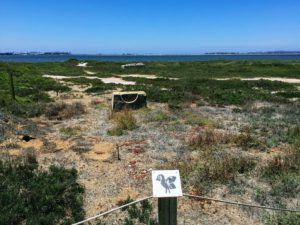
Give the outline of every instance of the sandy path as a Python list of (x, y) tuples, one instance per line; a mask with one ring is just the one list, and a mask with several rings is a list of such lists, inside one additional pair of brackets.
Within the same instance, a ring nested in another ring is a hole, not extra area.
[(68, 79), (86, 78), (89, 79), (98, 79), (102, 81), (102, 82), (107, 84), (110, 83), (126, 85), (134, 85), (137, 83), (133, 81), (126, 81), (121, 78), (117, 77), (99, 78), (101, 77), (91, 76), (70, 76), (52, 75), (48, 75), (44, 74), (43, 77), (55, 79), (59, 80)]
[(95, 72), (85, 70), (83, 71), (89, 75), (95, 75), (97, 73)]
[(122, 75), (118, 75), (121, 77), (129, 77), (140, 78), (153, 79), (157, 79), (161, 78), (173, 80), (177, 80), (180, 78), (164, 77), (160, 77), (156, 75), (152, 75), (140, 74), (126, 74)]

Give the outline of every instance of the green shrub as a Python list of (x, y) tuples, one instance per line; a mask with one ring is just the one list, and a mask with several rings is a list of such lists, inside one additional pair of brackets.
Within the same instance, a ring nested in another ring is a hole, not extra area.
[(270, 194), (274, 196), (287, 197), (287, 198), (292, 197), (296, 197), (296, 195), (300, 193), (300, 178), (299, 174), (289, 173), (285, 173), (287, 174), (284, 174), (273, 177), (271, 184), (272, 190), (271, 188)]
[(69, 136), (73, 136), (78, 135), (81, 130), (82, 130), (81, 127), (77, 126), (73, 127), (63, 127), (59, 129), (59, 132), (65, 135)]
[(284, 92), (279, 92), (275, 94), (278, 96), (288, 98), (300, 98), (300, 92), (298, 91), (288, 91)]
[(28, 164), (17, 161), (5, 162), (0, 160), (0, 209), (0, 225), (12, 224), (16, 225), (27, 224), (25, 225), (43, 224), (53, 225), (60, 224), (70, 224), (82, 220), (84, 216), (82, 196), (84, 189), (76, 181), (77, 177), (77, 173), (75, 169), (70, 170), (58, 167), (51, 166), (48, 171), (39, 171), (37, 163), (32, 163)]
[(267, 203), (267, 198), (268, 194), (267, 191), (262, 190), (260, 189), (256, 189), (255, 200), (257, 202), (261, 205), (267, 205), (268, 201)]
[(188, 124), (200, 126), (205, 126), (211, 128), (219, 126), (217, 124), (217, 123), (208, 118), (204, 116), (199, 113), (189, 112), (184, 112), (182, 115), (183, 118), (186, 122)]
[(248, 150), (250, 148), (255, 148), (263, 151), (267, 149), (267, 144), (264, 139), (258, 137), (251, 133), (250, 129), (246, 129), (246, 131), (240, 134), (235, 136), (233, 141), (244, 150)]
[(209, 148), (215, 145), (221, 144), (227, 142), (227, 138), (225, 134), (215, 129), (207, 128), (209, 127), (206, 127), (202, 128), (197, 128), (192, 131), (186, 138), (186, 141), (189, 146), (196, 148), (200, 148), (207, 147)]
[(266, 225), (299, 225), (300, 223), (300, 213), (287, 213), (284, 212), (280, 213), (272, 214), (268, 214), (265, 216), (264, 223)]
[(195, 187), (199, 190), (200, 193), (207, 192), (212, 188), (214, 184), (219, 183), (226, 183), (233, 180), (238, 174), (242, 174), (246, 173), (250, 171), (255, 167), (256, 163), (252, 160), (247, 158), (241, 157), (237, 158), (228, 156), (224, 156), (220, 159), (216, 158), (211, 158), (206, 161), (206, 163), (199, 163), (196, 171), (196, 175), (194, 183)]
[(62, 102), (60, 103), (51, 103), (46, 106), (45, 109), (44, 113), (46, 117), (47, 117), (50, 119), (57, 119), (61, 120), (71, 118), (71, 117), (80, 115), (84, 113), (85, 113), (85, 106), (79, 102), (76, 102), (72, 104), (67, 104)]
[(291, 141), (291, 142), (296, 141), (300, 139), (300, 124), (296, 124), (298, 125), (294, 125), (290, 127), (289, 127), (288, 131), (288, 135)]
[[(151, 203), (147, 200), (145, 200), (137, 204), (134, 204), (126, 208), (128, 215), (127, 219), (126, 217), (125, 220), (125, 225), (145, 224), (150, 225), (158, 225), (157, 221), (153, 218), (152, 213), (153, 213), (153, 209)], [(131, 200), (129, 196), (126, 203), (124, 201), (124, 204), (128, 203), (132, 201), (132, 198)]]
[(167, 113), (160, 110), (156, 110), (152, 111), (154, 110), (145, 109), (144, 114), (146, 123), (147, 122), (166, 122), (171, 120), (170, 114), (169, 116)]

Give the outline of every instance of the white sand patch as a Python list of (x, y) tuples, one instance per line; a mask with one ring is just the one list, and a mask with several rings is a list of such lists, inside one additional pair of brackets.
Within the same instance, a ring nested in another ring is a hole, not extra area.
[(126, 85), (134, 85), (137, 83), (133, 81), (126, 81), (121, 78), (115, 77), (102, 78), (94, 76), (69, 76), (51, 75), (43, 75), (43, 77), (45, 77), (59, 80), (68, 79), (86, 78), (87, 79), (98, 79), (102, 81), (102, 82), (107, 84), (110, 83)]
[(63, 79), (76, 78), (71, 76), (67, 76), (53, 75), (49, 75), (45, 74), (44, 76), (43, 74), (43, 77), (55, 79), (61, 80)]
[(264, 79), (262, 80), (278, 81), (288, 83), (300, 83), (300, 79), (293, 78), (289, 78), (273, 77), (255, 77), (253, 78), (216, 78), (216, 80), (230, 80), (234, 79), (247, 80), (252, 81), (259, 80)]
[(177, 80), (180, 78), (165, 77), (158, 77), (157, 75), (153, 75), (139, 74), (126, 74), (122, 75), (118, 75), (121, 77), (130, 77), (139, 78), (154, 79), (162, 78), (167, 79), (173, 80)]
[(95, 75), (97, 73), (95, 72), (85, 70), (83, 71), (89, 75)]
[(81, 62), (77, 64), (77, 66), (82, 67), (87, 67), (87, 64), (89, 63), (85, 62)]
[(126, 74), (124, 75), (119, 75), (122, 77), (130, 77), (141, 78), (152, 79), (156, 79), (159, 78), (155, 75), (151, 75), (137, 74)]
[(133, 81), (126, 81), (121, 78), (115, 77), (110, 77), (108, 78), (101, 78), (102, 82), (107, 83), (121, 84), (126, 85), (134, 85), (137, 83)]

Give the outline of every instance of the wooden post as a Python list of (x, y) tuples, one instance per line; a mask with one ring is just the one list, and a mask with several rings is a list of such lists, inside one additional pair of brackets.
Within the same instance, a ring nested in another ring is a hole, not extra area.
[(14, 87), (13, 76), (11, 72), (9, 72), (10, 81), (11, 91), (11, 95), (13, 100), (17, 100), (15, 98), (15, 91)]
[(117, 144), (116, 148), (117, 146), (117, 156), (118, 160), (121, 160), (120, 155), (120, 146)]
[(177, 223), (177, 198), (175, 197), (167, 197), (163, 198), (158, 198), (158, 215), (159, 225), (176, 225)]

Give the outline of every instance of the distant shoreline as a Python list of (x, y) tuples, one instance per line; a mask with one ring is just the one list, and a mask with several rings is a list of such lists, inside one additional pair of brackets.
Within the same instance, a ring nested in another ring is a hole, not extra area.
[(67, 52), (0, 52), (0, 55), (10, 55), (8, 56), (17, 55), (25, 55), (23, 56), (29, 55), (27, 56), (36, 55), (72, 55), (71, 53)]
[(105, 61), (118, 62), (125, 62), (123, 63), (132, 62), (159, 62), (159, 61), (163, 62), (198, 61), (229, 60), (227, 61), (244, 60), (275, 60), (279, 61), (296, 60), (300, 60), (300, 54), (281, 54), (277, 55), (273, 54), (235, 54), (237, 55), (229, 54), (214, 54), (192, 55), (103, 55), (71, 54), (44, 54), (42, 55), (0, 55), (0, 61), (5, 62), (27, 62), (31, 63), (46, 62), (63, 62), (72, 59), (76, 59), (79, 61), (84, 61), (93, 60), (105, 62)]
[(280, 55), (286, 56), (293, 55), (300, 56), (300, 51), (279, 51), (257, 52), (244, 52), (246, 53), (240, 52), (210, 52), (199, 54), (133, 54), (129, 53), (117, 54), (100, 54), (102, 53), (96, 54), (77, 54), (69, 52), (60, 52), (57, 51), (53, 52), (0, 52), (0, 56), (100, 56), (107, 57), (105, 56), (127, 57), (147, 57), (174, 56), (262, 56), (282, 56)]

